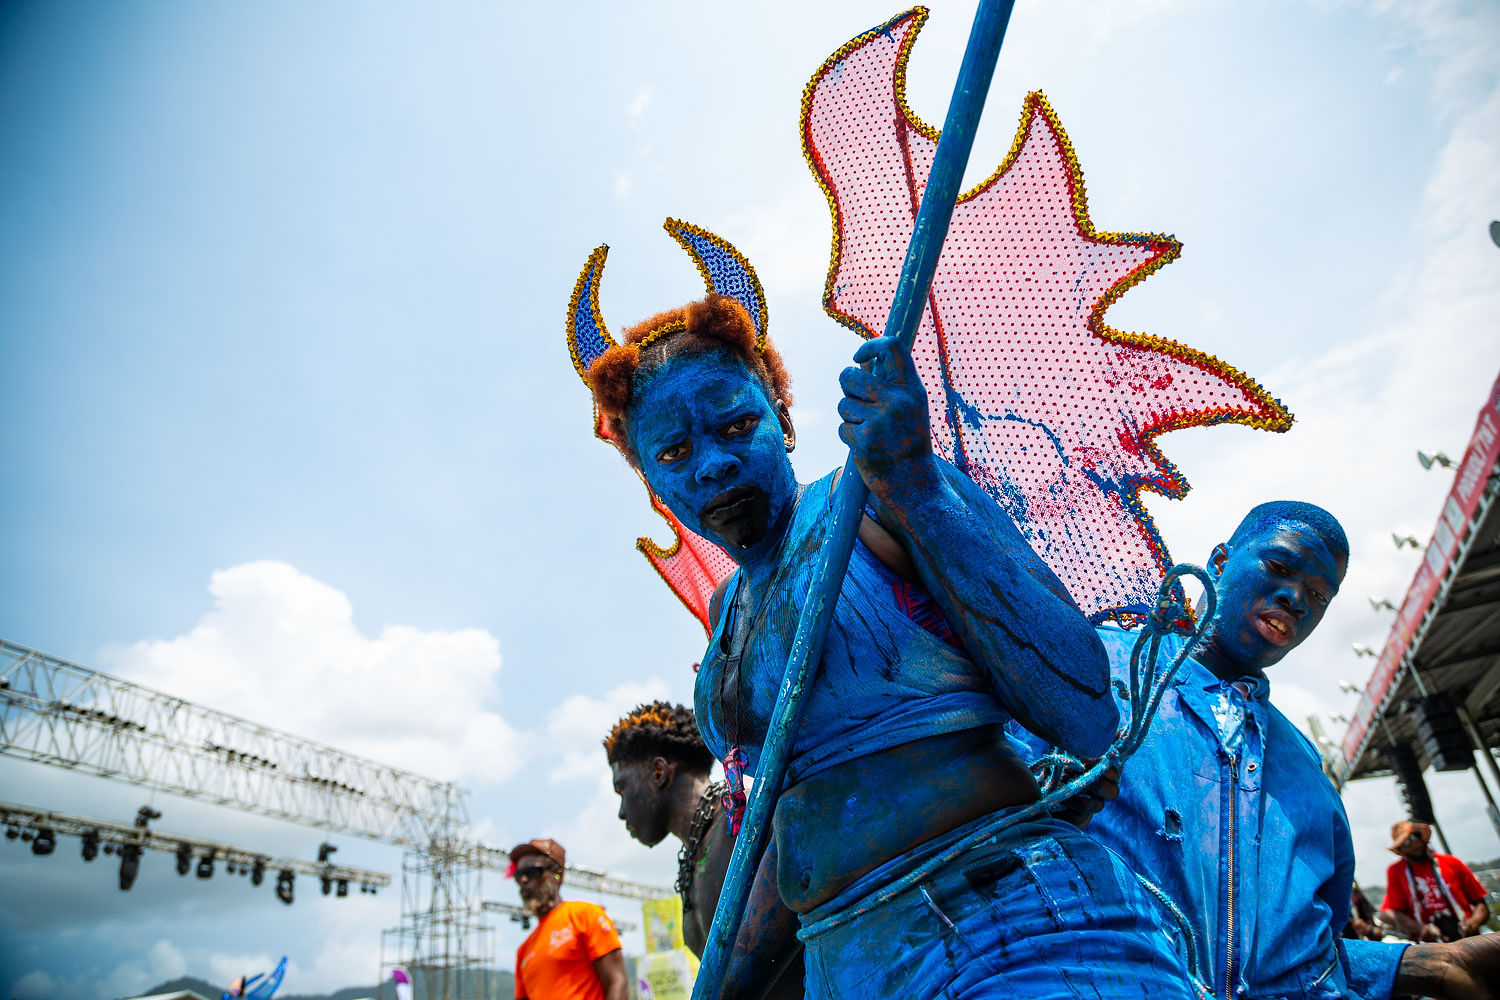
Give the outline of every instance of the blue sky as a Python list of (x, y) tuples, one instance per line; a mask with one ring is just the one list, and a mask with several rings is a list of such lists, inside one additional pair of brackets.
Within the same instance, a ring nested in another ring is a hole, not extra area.
[[(718, 231), (751, 257), (766, 286), (771, 324), (796, 380), (800, 477), (810, 480), (842, 460), (833, 421), (837, 374), (856, 344), (817, 305), (829, 249), (828, 210), (801, 157), (795, 121), (802, 85), (831, 50), (899, 9), (872, 3), (608, 5), (183, 3), (10, 3), (0, 14), (0, 443), (9, 479), (0, 507), (8, 569), (0, 589), (0, 636), (470, 787), (481, 836), (496, 845), (551, 834), (581, 863), (668, 885), (674, 852), (637, 847), (614, 820), (598, 740), (612, 719), (643, 697), (688, 698), (702, 634), (632, 549), (637, 534), (662, 534), (631, 472), (590, 434), (587, 400), (560, 333), (567, 298), (590, 249), (611, 243), (602, 307), (614, 327), (701, 292), (694, 268), (658, 227), (668, 214)], [(1160, 445), (1195, 487), (1185, 501), (1148, 501), (1175, 556), (1200, 561), (1250, 503), (1285, 495), (1324, 503), (1346, 522), (1355, 550), (1345, 588), (1320, 630), (1271, 681), (1291, 718), (1353, 710), (1336, 683), (1368, 672), (1348, 644), (1382, 642), (1389, 619), (1370, 613), (1366, 593), (1400, 599), (1418, 558), (1390, 546), (1392, 529), (1428, 538), (1449, 478), (1417, 467), (1416, 448), (1460, 450), (1500, 362), (1500, 254), (1485, 229), (1500, 212), (1499, 10), (1484, 2), (1020, 3), (1015, 14), (971, 166), (977, 179), (1004, 156), (1026, 91), (1044, 89), (1079, 153), (1096, 227), (1175, 233), (1185, 253), (1111, 309), (1111, 324), (1181, 340), (1238, 366), (1287, 403), (1299, 420), (1286, 436), (1228, 427), (1167, 434)], [(68, 845), (46, 860), (1, 843), (0, 986), (27, 1000), (120, 996), (182, 971), (226, 979), (289, 952), (298, 993), (373, 980), (397, 893), (327, 901), (304, 891), (291, 909), (238, 882), (178, 883), (169, 857), (153, 858), (128, 896)], [(147, 793), (33, 766), (0, 761), (0, 798), (128, 819)], [(937, 4), (913, 55), (908, 98), (919, 115), (941, 122), (973, 3)], [(309, 857), (324, 834), (159, 796), (163, 827)], [(1439, 816), (1460, 854), (1500, 854), (1469, 775), (1434, 780)], [(1383, 877), (1383, 834), (1399, 809), (1387, 783), (1362, 783), (1348, 793), (1364, 881)], [(339, 837), (345, 860), (399, 873), (399, 852)], [(494, 944), (503, 966), (520, 938), (505, 927)], [(496, 877), (486, 894), (510, 900), (514, 889)]]

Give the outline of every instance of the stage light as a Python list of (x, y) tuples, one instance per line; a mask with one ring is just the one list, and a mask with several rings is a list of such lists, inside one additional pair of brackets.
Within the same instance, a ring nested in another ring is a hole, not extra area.
[(11, 840), (16, 840), (20, 835), (20, 830), (16, 827), (12, 826), (7, 828), (5, 835), (6, 839)]
[(96, 829), (91, 829), (82, 833), (82, 846), (81, 851), (82, 859), (86, 862), (92, 862), (98, 856), (100, 843), (100, 831)]
[(135, 827), (146, 828), (149, 822), (162, 817), (162, 813), (148, 805), (139, 808), (134, 823)]
[(197, 866), (196, 873), (197, 878), (205, 880), (211, 878), (214, 872), (214, 866), (216, 855), (216, 850), (210, 849), (207, 853), (202, 856)]
[(254, 862), (250, 877), (251, 884), (257, 886), (262, 884), (265, 872), (265, 863), (266, 859), (257, 857)]
[(278, 899), (286, 905), (291, 905), (293, 901), (294, 874), (289, 870), (281, 870), (279, 874), (275, 892)]
[(121, 844), (118, 850), (121, 860), (119, 872), (119, 886), (121, 891), (127, 891), (134, 885), (139, 869), (139, 861), (142, 850), (140, 846), (133, 844)]
[(1357, 657), (1374, 657), (1378, 656), (1378, 652), (1367, 645), (1359, 643), (1352, 643), (1352, 650)]
[(184, 876), (188, 875), (191, 869), (191, 860), (192, 850), (190, 845), (183, 843), (176, 849), (176, 871), (179, 876)]
[(1455, 463), (1450, 457), (1440, 451), (1429, 455), (1418, 449), (1416, 454), (1419, 462), (1425, 470), (1430, 470), (1435, 464), (1447, 469), (1453, 468)]
[(116, 853), (116, 845), (113, 843), (106, 843), (103, 848), (104, 855), (112, 855)]
[(236, 868), (232, 859), (226, 859), (226, 874), (232, 875), (236, 874)]
[(55, 836), (52, 830), (48, 828), (41, 828), (38, 832), (31, 845), (32, 853), (37, 856), (43, 856), (50, 855), (55, 850), (56, 844)]
[(339, 897), (347, 897), (348, 893), (348, 879), (339, 879), (337, 882), (337, 886), (336, 895)]
[(320, 878), (322, 895), (327, 896), (331, 894), (333, 885), (332, 880), (329, 876), (325, 875)]
[(330, 843), (325, 842), (319, 846), (317, 859), (318, 863), (325, 864), (329, 862), (330, 856), (338, 850), (338, 847)]

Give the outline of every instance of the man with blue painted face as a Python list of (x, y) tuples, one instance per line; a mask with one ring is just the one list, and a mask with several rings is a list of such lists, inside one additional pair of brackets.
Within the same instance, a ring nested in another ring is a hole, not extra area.
[[(931, 451), (926, 393), (910, 360), (894, 341), (882, 338), (862, 344), (842, 376), (841, 433), (872, 496), (792, 749), (786, 782), (721, 997), (758, 996), (794, 951), (797, 931), (805, 942), (807, 996), (820, 998), (933, 997), (1188, 997), (1185, 974), (1136, 878), (1117, 859), (1067, 823), (1043, 816), (996, 832), (997, 821), (1038, 800), (1038, 787), (1003, 735), (1011, 717), (1080, 756), (1098, 756), (1112, 743), (1118, 723), (1101, 642), (1063, 587), (988, 494)], [(637, 324), (586, 369), (604, 431), (685, 526), (725, 547), (739, 564), (713, 603), (714, 632), (696, 686), (696, 721), (709, 748), (755, 773), (773, 705), (827, 527), (836, 472), (804, 487), (793, 476), (789, 385), (779, 357), (740, 301), (714, 295)], [(931, 873), (904, 880), (927, 864)]]
[[(1126, 859), (1173, 901), (1183, 916), (1178, 928), (1191, 972), (1209, 995), (1224, 998), (1379, 998), (1416, 993), (1433, 997), (1490, 997), (1500, 979), (1500, 953), (1493, 947), (1406, 946), (1343, 939), (1355, 866), (1349, 825), (1338, 793), (1323, 774), (1319, 752), (1269, 701), (1267, 671), (1316, 629), (1344, 576), (1349, 554), (1345, 533), (1333, 515), (1312, 504), (1279, 500), (1254, 507), (1207, 562), (1218, 603), (1207, 636), (1182, 666), (1166, 692), (1144, 742), (1117, 776), (1069, 805), (1094, 838)], [(1126, 679), (1136, 634), (1122, 628), (1099, 628), (1119, 680)], [(1163, 641), (1162, 667), (1180, 653), (1182, 638)]]

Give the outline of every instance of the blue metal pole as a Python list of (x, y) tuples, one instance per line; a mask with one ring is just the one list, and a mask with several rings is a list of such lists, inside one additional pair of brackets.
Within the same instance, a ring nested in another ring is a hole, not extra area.
[[(703, 1000), (718, 995), (756, 871), (765, 848), (772, 814), (784, 780), (792, 738), (799, 726), (806, 692), (820, 659), (826, 633), (844, 580), (868, 493), (851, 456), (846, 462), (833, 499), (833, 519), (801, 618), (760, 757), (746, 819), (736, 843), (694, 988), (693, 1000)], [(926, 304), (1014, 0), (980, 0), (884, 332), (885, 336), (898, 338), (909, 353)]]

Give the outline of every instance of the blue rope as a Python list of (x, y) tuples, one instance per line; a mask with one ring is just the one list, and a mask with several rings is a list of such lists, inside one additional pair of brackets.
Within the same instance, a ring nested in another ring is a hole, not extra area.
[[(798, 936), (806, 941), (871, 911), (929, 877), (936, 870), (952, 862), (974, 848), (991, 841), (1007, 829), (1049, 813), (1093, 784), (1111, 767), (1121, 766), (1142, 743), (1168, 686), (1192, 650), (1205, 636), (1216, 609), (1213, 581), (1202, 568), (1180, 563), (1168, 572), (1160, 585), (1157, 601), (1132, 649), (1129, 695), (1131, 721), (1104, 755), (1090, 766), (1056, 749), (1037, 761), (1049, 778), (1038, 801), (1000, 814), (906, 874), (841, 911), (802, 927)], [(1190, 574), (1204, 585), (1204, 606), (1197, 625), (1169, 668), (1158, 676), (1158, 661), (1162, 637), (1177, 631), (1176, 623), (1187, 616), (1182, 604), (1173, 599), (1177, 581)]]

